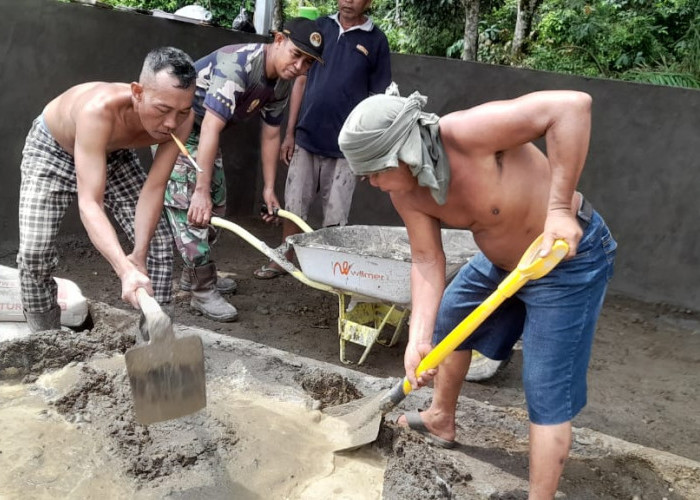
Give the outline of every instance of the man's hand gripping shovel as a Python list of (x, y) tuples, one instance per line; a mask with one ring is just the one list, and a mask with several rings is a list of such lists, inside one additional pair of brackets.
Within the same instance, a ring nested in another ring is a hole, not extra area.
[[(435, 368), (481, 325), (486, 318), (509, 297), (514, 294), (529, 281), (546, 276), (567, 254), (570, 246), (563, 240), (556, 240), (548, 254), (542, 258), (539, 254), (543, 236), (539, 236), (530, 246), (521, 258), (515, 270), (510, 273), (493, 293), (422, 359), (416, 371), (417, 376), (428, 370)], [(351, 450), (376, 440), (383, 415), (400, 403), (412, 390), (410, 382), (405, 378), (389, 390), (342, 405), (325, 409), (324, 413), (333, 419), (334, 424), (345, 430), (346, 436), (338, 436), (337, 445), (334, 451)]]

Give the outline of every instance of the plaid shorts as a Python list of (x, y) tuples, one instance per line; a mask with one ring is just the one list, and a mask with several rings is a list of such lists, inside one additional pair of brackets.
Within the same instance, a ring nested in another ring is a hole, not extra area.
[[(25, 142), (21, 167), (21, 180), (19, 210), (20, 245), (16, 261), (20, 272), (22, 303), (26, 312), (43, 313), (57, 305), (57, 286), (52, 276), (58, 262), (56, 239), (61, 222), (68, 207), (77, 196), (77, 188), (74, 158), (54, 140), (40, 115), (34, 122)], [(104, 204), (132, 242), (134, 241), (134, 220), (137, 201), (146, 176), (135, 153), (131, 150), (121, 149), (107, 155), (107, 178), (104, 196)], [(150, 245), (147, 261), (147, 269), (152, 282), (156, 300), (161, 304), (170, 302), (172, 294), (172, 238), (165, 218), (161, 217)]]

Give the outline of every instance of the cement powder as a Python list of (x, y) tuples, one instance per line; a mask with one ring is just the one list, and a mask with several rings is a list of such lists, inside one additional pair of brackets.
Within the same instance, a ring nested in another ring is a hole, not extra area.
[[(342, 252), (350, 254), (367, 256), (379, 259), (396, 260), (410, 262), (411, 258), (409, 239), (405, 228), (401, 227), (353, 225), (349, 226), (324, 228), (308, 233), (296, 235), (290, 238), (295, 246), (310, 247), (325, 249), (331, 252)], [(443, 245), (448, 263), (464, 263), (477, 251), (471, 232), (462, 230), (443, 230)]]

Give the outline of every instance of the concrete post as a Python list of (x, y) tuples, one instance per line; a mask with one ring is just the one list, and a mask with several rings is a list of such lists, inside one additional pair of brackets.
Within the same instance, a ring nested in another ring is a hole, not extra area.
[(255, 4), (254, 21), (254, 25), (257, 33), (261, 35), (267, 35), (271, 27), (275, 0), (256, 0)]

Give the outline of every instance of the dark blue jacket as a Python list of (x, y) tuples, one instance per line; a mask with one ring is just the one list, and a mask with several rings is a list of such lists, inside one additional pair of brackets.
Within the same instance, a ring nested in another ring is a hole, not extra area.
[(309, 71), (296, 129), (295, 142), (300, 146), (312, 153), (328, 157), (343, 158), (337, 139), (345, 119), (356, 105), (371, 94), (383, 93), (391, 82), (390, 53), (387, 39), (383, 32), (375, 25), (370, 32), (360, 29), (352, 29), (339, 36), (340, 28), (335, 20), (327, 16), (318, 19), (317, 23), (324, 39), (323, 57), (325, 64), (314, 63)]

